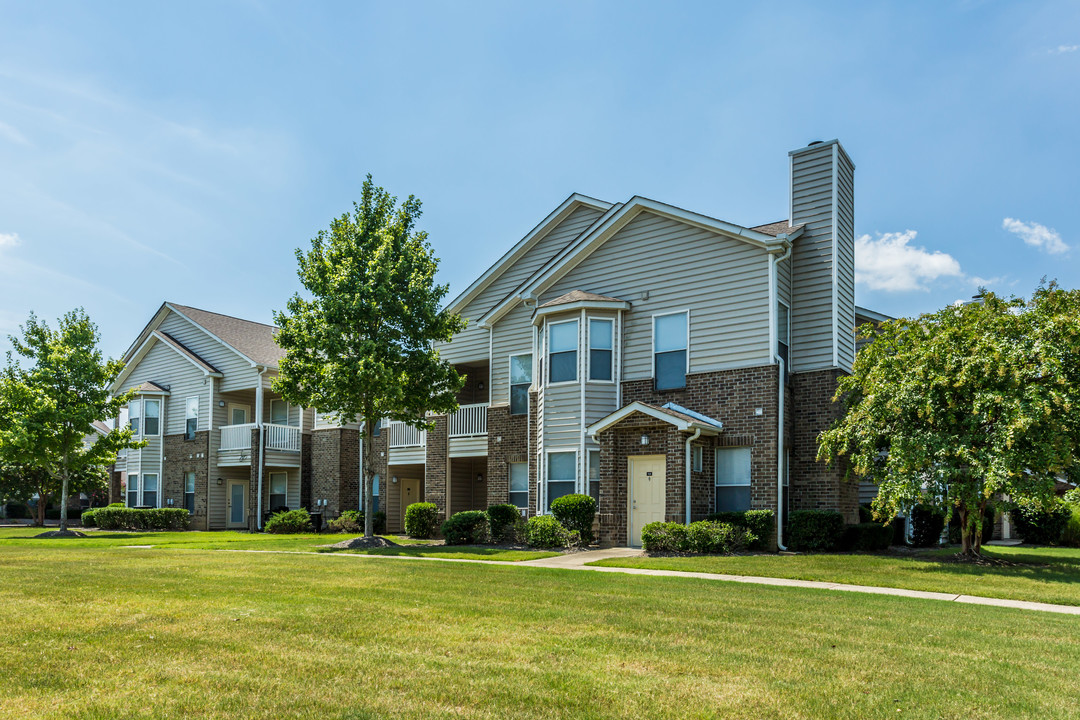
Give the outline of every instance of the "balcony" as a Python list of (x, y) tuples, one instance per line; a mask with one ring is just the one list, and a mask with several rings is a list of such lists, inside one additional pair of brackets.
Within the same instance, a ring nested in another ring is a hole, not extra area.
[(461, 405), (458, 410), (449, 416), (448, 425), (448, 437), (453, 438), (460, 438), (484, 436), (487, 434), (487, 402), (468, 405)]
[(247, 450), (251, 448), (251, 439), (252, 435), (251, 431), (257, 427), (254, 423), (245, 423), (247, 424), (227, 425), (221, 427), (221, 440), (219, 449), (223, 451), (238, 450)]
[(388, 444), (390, 449), (411, 448), (425, 447), (426, 441), (426, 431), (419, 429), (414, 426), (398, 421), (390, 421), (386, 427), (386, 431), (388, 435)]
[[(265, 424), (266, 434), (266, 450), (300, 453), (301, 449), (301, 429), (298, 427), (274, 424)], [(249, 450), (251, 446), (252, 430), (256, 429), (256, 424), (252, 423), (221, 426), (221, 440), (219, 450), (224, 451)]]

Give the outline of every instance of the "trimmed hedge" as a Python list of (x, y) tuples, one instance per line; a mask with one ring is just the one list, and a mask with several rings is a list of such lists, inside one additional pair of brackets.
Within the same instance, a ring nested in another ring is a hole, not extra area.
[(521, 518), (520, 511), (516, 506), (508, 504), (497, 504), (491, 506), (487, 509), (490, 531), (490, 538), (493, 543), (506, 542), (517, 542), (516, 528)]
[(6, 509), (6, 517), (10, 519), (28, 519), (32, 518), (30, 509), (27, 504), (19, 502), (12, 502), (7, 504)]
[(470, 545), (486, 543), (490, 537), (488, 517), (487, 513), (483, 511), (463, 511), (454, 514), (442, 524), (441, 531), (447, 545)]
[(798, 510), (790, 513), (786, 535), (786, 544), (791, 550), (806, 551), (825, 551), (834, 550), (840, 544), (844, 531), (843, 517), (839, 512), (822, 510)]
[(577, 533), (566, 528), (552, 515), (539, 515), (529, 518), (526, 524), (526, 541), (529, 546), (540, 548), (564, 548), (578, 544), (580, 539)]
[(743, 550), (757, 538), (746, 527), (740, 527), (727, 523), (707, 521), (696, 521), (687, 526), (676, 522), (656, 522), (648, 524), (641, 530), (644, 550), (649, 553), (726, 554)]
[(105, 508), (101, 508), (93, 510), (93, 520), (97, 527), (104, 530), (146, 530), (177, 531), (189, 529), (190, 515), (186, 509), (176, 508), (140, 509), (110, 506)]
[(917, 505), (912, 508), (910, 516), (912, 530), (911, 545), (915, 547), (936, 547), (940, 542), (940, 538), (945, 526), (945, 514), (931, 506)]
[(840, 547), (846, 550), (870, 552), (887, 550), (893, 542), (894, 530), (892, 526), (886, 526), (873, 522), (865, 522), (857, 524), (845, 526)]
[(81, 516), (81, 523), (83, 527), (96, 527), (96, 521), (94, 516), (97, 509), (90, 509), (83, 512)]
[(1023, 504), (1016, 504), (1011, 509), (1010, 516), (1018, 533), (1025, 543), (1044, 545), (1056, 545), (1060, 543), (1072, 516), (1072, 508), (1063, 502), (1055, 501), (1049, 509)]
[(434, 503), (421, 502), (411, 504), (406, 508), (404, 524), (405, 533), (412, 538), (427, 539), (432, 537), (438, 527), (439, 512), (437, 507)]
[(306, 509), (302, 508), (273, 514), (264, 525), (264, 531), (273, 534), (292, 534), (309, 533), (313, 531), (310, 514)]
[(775, 527), (775, 515), (774, 511), (766, 509), (718, 512), (706, 516), (705, 521), (725, 523), (747, 529), (757, 538), (748, 546), (754, 549), (763, 549), (766, 543), (772, 534)]
[(555, 499), (551, 504), (551, 513), (567, 530), (578, 532), (581, 545), (590, 545), (593, 541), (593, 524), (596, 512), (596, 502), (591, 496), (583, 494), (570, 494)]

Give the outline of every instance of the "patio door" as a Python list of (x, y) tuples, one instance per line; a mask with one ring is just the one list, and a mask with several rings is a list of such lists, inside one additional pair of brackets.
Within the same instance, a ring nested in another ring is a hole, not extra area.
[(665, 520), (666, 492), (666, 456), (662, 455), (632, 457), (628, 458), (630, 483), (629, 494), (629, 535), (628, 539), (630, 547), (638, 547), (642, 546), (641, 535), (642, 528), (648, 523)]
[(227, 510), (227, 524), (229, 528), (247, 528), (246, 500), (247, 490), (247, 483), (242, 481), (228, 481)]

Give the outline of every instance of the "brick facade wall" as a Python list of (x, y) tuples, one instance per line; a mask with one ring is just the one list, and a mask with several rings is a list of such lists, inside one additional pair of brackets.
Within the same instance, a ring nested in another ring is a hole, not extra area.
[(426, 458), (424, 485), (425, 500), (437, 505), (440, 515), (440, 521), (445, 519), (446, 507), (448, 444), (448, 418), (444, 415), (433, 418), (434, 428), (427, 433)]
[[(208, 465), (209, 431), (196, 432), (193, 439), (187, 440), (185, 434), (164, 435), (163, 440), (163, 465), (161, 473), (160, 503), (161, 507), (185, 508), (185, 473), (195, 472), (194, 514), (191, 519), (191, 529), (207, 530), (208, 526), (207, 504), (208, 498)], [(171, 498), (173, 505), (167, 504)]]
[(849, 523), (858, 522), (858, 483), (843, 480), (845, 466), (843, 462), (829, 466), (816, 460), (818, 435), (841, 416), (843, 405), (832, 401), (842, 370), (822, 371), (796, 374), (792, 376), (792, 396), (791, 495), (790, 509), (823, 509), (840, 511)]
[[(346, 509), (356, 509), (359, 505), (359, 469), (360, 465), (359, 448), (359, 430), (340, 428), (314, 430), (311, 435), (310, 490), (310, 502), (328, 501), (326, 505), (311, 508), (324, 513), (324, 519), (332, 519)], [(303, 479), (301, 487), (303, 495)]]
[(487, 488), (487, 505), (507, 503), (509, 499), (509, 471), (510, 463), (529, 462), (529, 415), (511, 415), (508, 406), (489, 408), (487, 421), (488, 435)]

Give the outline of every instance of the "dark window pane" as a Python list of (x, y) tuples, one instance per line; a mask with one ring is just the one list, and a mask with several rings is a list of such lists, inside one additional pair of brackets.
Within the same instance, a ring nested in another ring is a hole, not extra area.
[(194, 514), (194, 493), (185, 493), (185, 507), (189, 513)]
[(186, 438), (190, 440), (190, 439), (194, 439), (197, 427), (198, 418), (187, 418), (186, 423)]
[(550, 381), (554, 383), (557, 382), (572, 381), (576, 381), (577, 358), (577, 354), (576, 350), (550, 354)]
[(144, 434), (147, 435), (154, 436), (158, 434), (158, 429), (159, 425), (157, 417), (145, 417), (145, 423)]
[(599, 493), (600, 485), (599, 480), (589, 480), (589, 495), (599, 504)]
[(750, 509), (750, 486), (716, 486), (716, 512), (737, 511), (745, 511)]
[(509, 492), (509, 502), (519, 508), (526, 508), (528, 505), (528, 492)]
[(547, 508), (549, 511), (551, 502), (560, 497), (575, 493), (575, 481), (560, 481), (562, 482), (548, 481), (548, 489)]
[(528, 413), (528, 406), (529, 400), (528, 393), (529, 383), (523, 384), (511, 385), (510, 400), (510, 413), (516, 415), (523, 415)]
[(594, 350), (590, 350), (590, 379), (595, 380), (612, 380), (612, 350)]
[(128, 499), (127, 503), (128, 507), (134, 507), (138, 504), (137, 499), (137, 491), (129, 491), (127, 495)]
[(686, 366), (686, 350), (678, 350), (669, 352), (657, 353), (655, 357), (656, 367), (656, 389), (660, 390), (681, 388), (685, 388)]
[(282, 507), (287, 507), (287, 502), (286, 495), (282, 494), (271, 494), (269, 497), (269, 506), (271, 511), (276, 511)]
[(143, 496), (143, 504), (147, 506), (153, 507), (157, 507), (157, 493), (149, 491), (144, 491)]
[(784, 362), (785, 370), (789, 370), (789, 354), (788, 345), (781, 342), (782, 343), (778, 343), (778, 354)]

